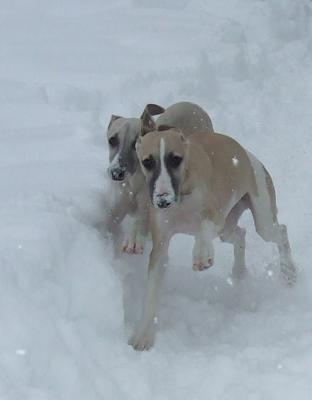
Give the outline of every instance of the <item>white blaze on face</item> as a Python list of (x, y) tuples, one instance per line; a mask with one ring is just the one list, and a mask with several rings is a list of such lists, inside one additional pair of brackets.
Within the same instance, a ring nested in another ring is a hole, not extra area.
[(170, 176), (167, 169), (165, 162), (165, 142), (163, 138), (161, 138), (160, 143), (160, 170), (159, 175), (155, 183), (153, 195), (153, 202), (156, 206), (160, 197), (167, 200), (168, 203), (174, 203), (175, 195)]

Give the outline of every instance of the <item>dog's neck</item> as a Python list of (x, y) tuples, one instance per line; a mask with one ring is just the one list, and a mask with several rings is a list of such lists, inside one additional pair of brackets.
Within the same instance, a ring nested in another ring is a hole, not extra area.
[(128, 176), (125, 182), (129, 187), (131, 191), (132, 191), (134, 195), (144, 188), (145, 184), (145, 180), (144, 175), (140, 167), (141, 166), (138, 166), (133, 174)]
[[(204, 184), (207, 185), (211, 184), (211, 172), (212, 168), (211, 161), (208, 155), (199, 147), (192, 142), (188, 142), (186, 145), (185, 170), (182, 182), (181, 183), (181, 195), (187, 195), (191, 194), (194, 189), (200, 185)], [(203, 176), (203, 168), (205, 172), (205, 176)]]
[(199, 202), (198, 206), (203, 219), (207, 217), (218, 225), (223, 223), (223, 217), (220, 212), (218, 205), (214, 183), (212, 169), (212, 162), (207, 153), (203, 151), (200, 147), (193, 143), (188, 143), (188, 145), (184, 178), (181, 185), (180, 200), (182, 202), (194, 194), (196, 198)]

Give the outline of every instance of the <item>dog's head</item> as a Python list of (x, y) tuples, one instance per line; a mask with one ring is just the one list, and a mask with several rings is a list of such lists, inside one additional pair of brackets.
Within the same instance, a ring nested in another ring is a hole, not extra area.
[(151, 200), (154, 207), (159, 208), (167, 208), (180, 201), (180, 189), (184, 178), (187, 152), (185, 139), (181, 132), (173, 128), (165, 126), (160, 126), (157, 131), (152, 131), (141, 137), (137, 140), (136, 149), (142, 170), (145, 176), (149, 187)]
[(109, 150), (109, 158), (110, 164), (108, 170), (111, 179), (118, 181), (124, 181), (127, 175), (133, 175), (139, 165), (135, 149), (135, 144), (139, 136), (143, 133), (148, 125), (149, 130), (154, 129), (155, 123), (151, 116), (163, 113), (165, 110), (161, 107), (154, 104), (148, 104), (145, 108), (141, 117), (142, 118), (126, 118), (114, 115), (112, 115), (107, 131), (107, 135)]

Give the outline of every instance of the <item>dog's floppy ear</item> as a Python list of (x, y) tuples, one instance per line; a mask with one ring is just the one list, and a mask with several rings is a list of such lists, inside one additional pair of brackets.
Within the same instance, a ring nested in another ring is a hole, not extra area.
[(145, 108), (140, 118), (141, 120), (141, 136), (143, 136), (149, 132), (152, 131), (156, 129), (156, 125), (152, 117), (148, 111), (147, 108)]
[(122, 117), (117, 115), (112, 114), (108, 127), (109, 128), (114, 121)]
[(158, 105), (154, 104), (147, 104), (140, 118), (142, 123), (141, 126), (141, 135), (143, 136), (147, 133), (151, 131), (156, 129), (155, 121), (153, 120), (152, 116), (160, 114), (164, 112), (165, 110), (164, 108)]
[(145, 108), (151, 116), (153, 116), (161, 114), (165, 112), (165, 110), (162, 106), (156, 105), (158, 104), (148, 103)]

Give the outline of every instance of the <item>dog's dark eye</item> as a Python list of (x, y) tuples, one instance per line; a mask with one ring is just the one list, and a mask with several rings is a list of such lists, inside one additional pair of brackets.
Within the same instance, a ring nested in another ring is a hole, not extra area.
[(134, 149), (135, 150), (136, 145), (136, 141), (134, 141), (131, 146), (133, 150)]
[(171, 154), (169, 157), (169, 163), (171, 167), (176, 168), (180, 165), (183, 159), (181, 156)]
[(144, 167), (148, 170), (150, 170), (154, 168), (155, 166), (155, 160), (150, 155), (150, 157), (143, 160), (142, 163)]
[(110, 146), (115, 147), (117, 147), (119, 143), (118, 137), (116, 135), (111, 137), (110, 137), (108, 141), (110, 145)]

